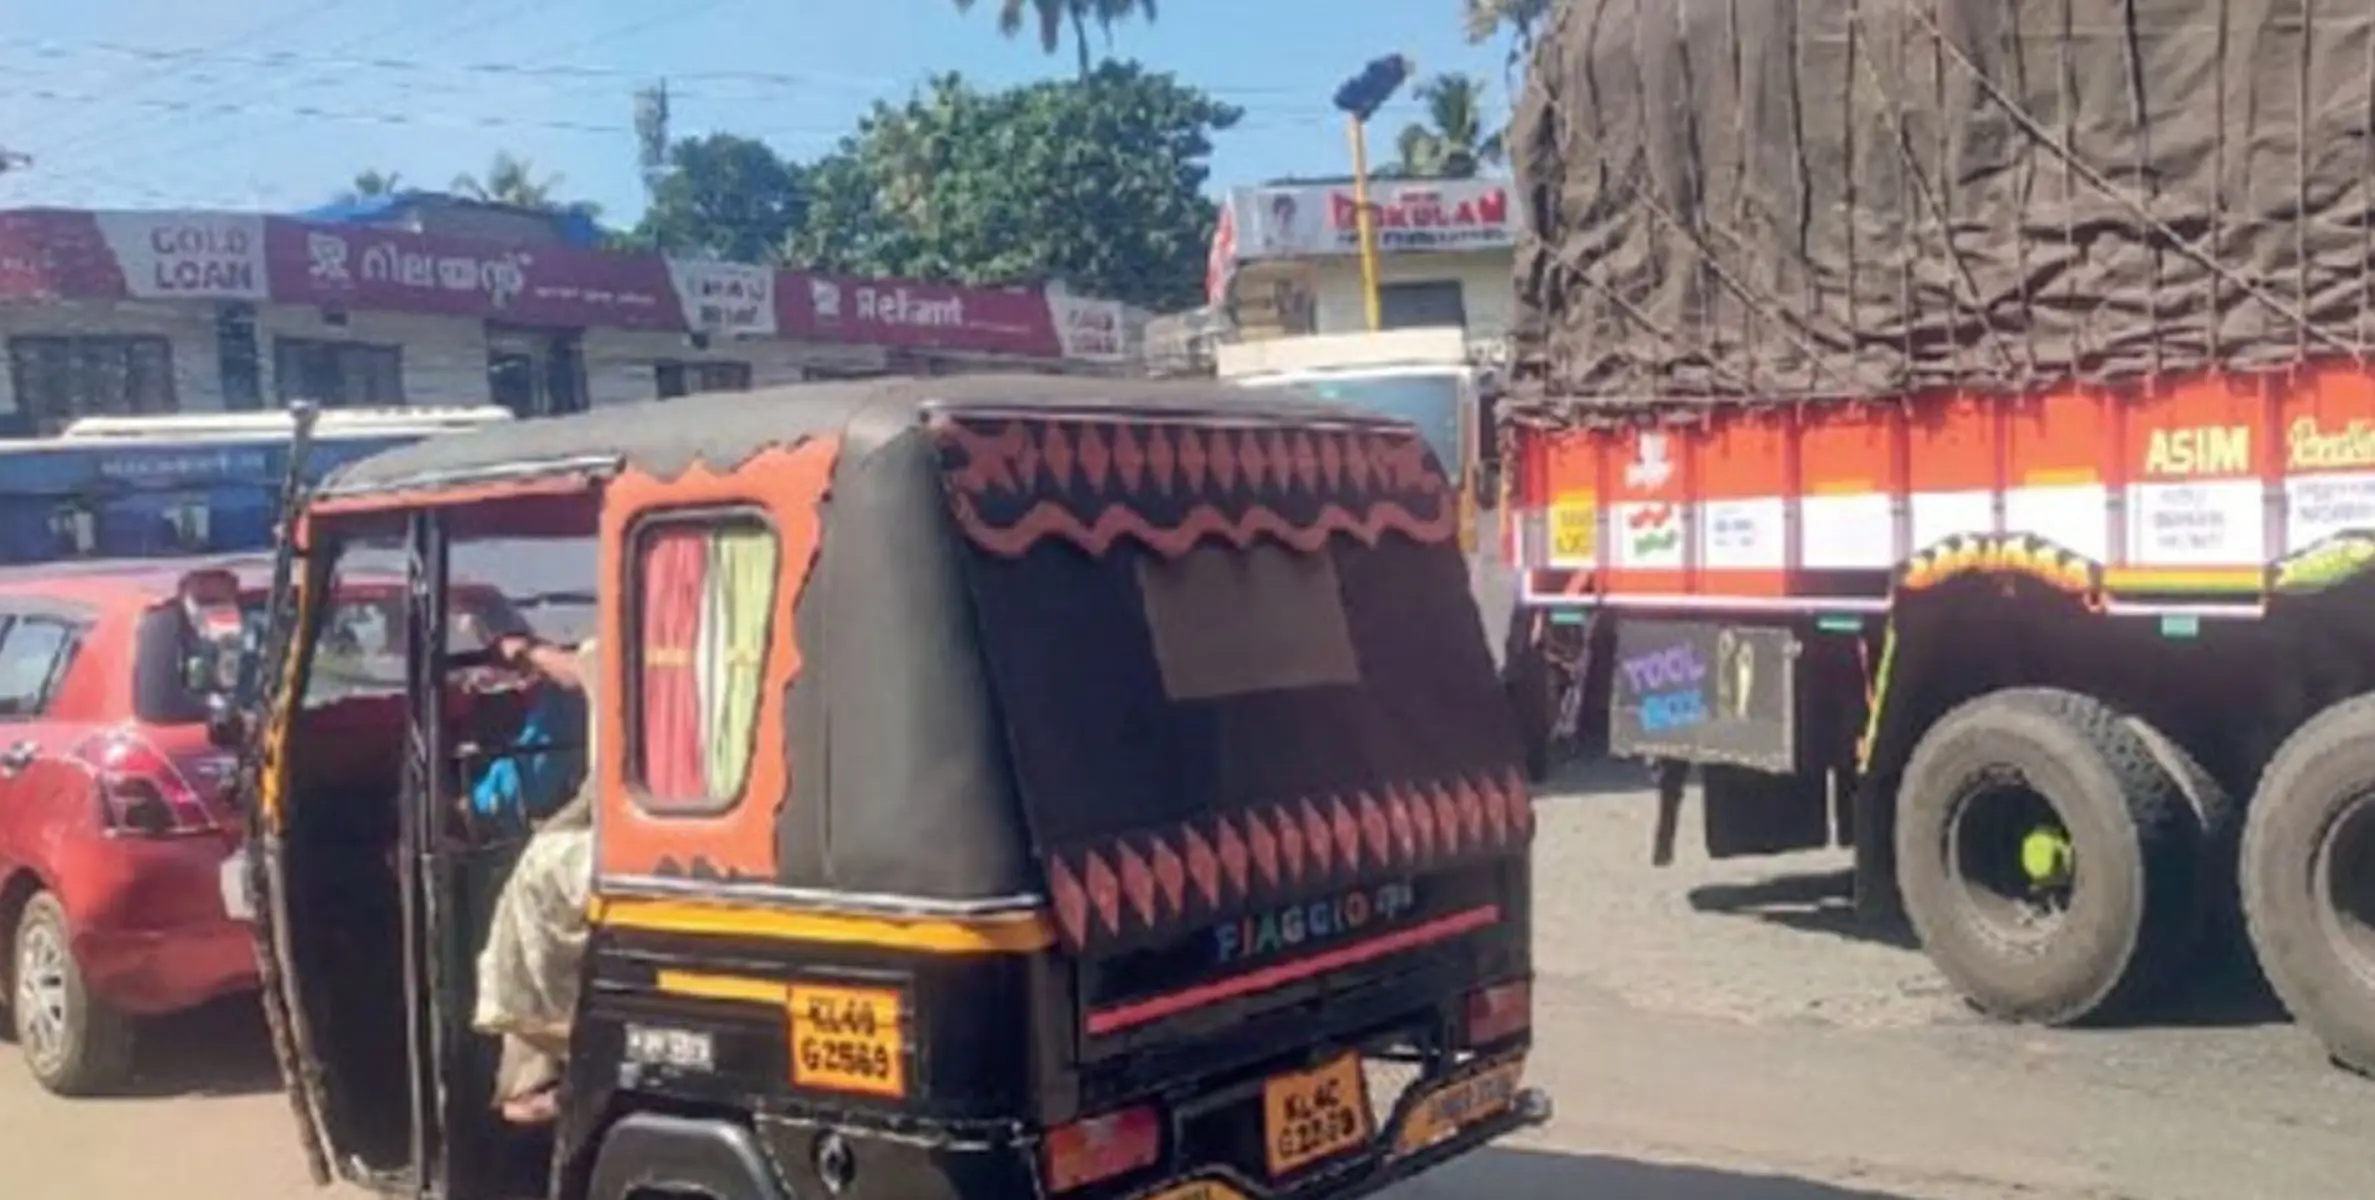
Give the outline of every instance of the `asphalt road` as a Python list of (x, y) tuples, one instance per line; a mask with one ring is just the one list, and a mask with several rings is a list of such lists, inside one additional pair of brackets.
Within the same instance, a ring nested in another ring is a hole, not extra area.
[[(2203, 981), (2197, 999), (2158, 1027), (2078, 1034), (1993, 1027), (1968, 1016), (1911, 951), (1853, 929), (1838, 895), (1840, 859), (1819, 857), (1714, 868), (1688, 860), (1662, 873), (1647, 867), (1648, 803), (1627, 775), (1605, 772), (1544, 799), (1538, 873), (1538, 1050), (1531, 1074), (1559, 1105), (1551, 1127), (1400, 1189), (1392, 1200), (1601, 1200), (1842, 1200), (1849, 1197), (2195, 1200), (2320, 1200), (2375, 1195), (2375, 1083), (2330, 1070), (2246, 981)], [(311, 1195), (257, 1023), (244, 1007), (223, 1006), (158, 1033), (141, 1095), (103, 1102), (56, 1102), (26, 1082), (13, 1055), (0, 1051), (0, 1195), (13, 1200), (288, 1200)]]

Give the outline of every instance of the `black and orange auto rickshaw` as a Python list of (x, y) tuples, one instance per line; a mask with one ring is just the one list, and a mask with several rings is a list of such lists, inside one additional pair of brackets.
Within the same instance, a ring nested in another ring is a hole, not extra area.
[[(250, 861), (275, 1039), (316, 1176), (440, 1199), (1303, 1198), (1370, 1194), (1548, 1117), (1548, 1100), (1520, 1080), (1530, 1042), (1530, 810), (1521, 753), (1468, 590), (1453, 490), (1413, 427), (1346, 410), (1201, 384), (992, 377), (831, 383), (628, 407), (448, 435), (346, 466), (295, 506), (260, 697), (244, 721), (256, 834)], [(573, 562), (591, 607), (594, 716), (581, 744), (594, 814), (589, 934), (554, 1120), (521, 1126), (490, 1104), (499, 1042), (474, 1031), (475, 962), (526, 832), (470, 804), (493, 762), (519, 750), (520, 693), (450, 602), (471, 555), (561, 593)], [(340, 631), (335, 580), (358, 555), (400, 561), (410, 581), (403, 630)], [(354, 645), (372, 638), (401, 686), (357, 688)]]

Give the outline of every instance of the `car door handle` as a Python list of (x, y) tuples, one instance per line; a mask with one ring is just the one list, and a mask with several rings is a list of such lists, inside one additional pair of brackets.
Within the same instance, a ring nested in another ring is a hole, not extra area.
[(0, 752), (0, 775), (15, 776), (31, 765), (37, 755), (38, 747), (33, 741), (18, 741)]

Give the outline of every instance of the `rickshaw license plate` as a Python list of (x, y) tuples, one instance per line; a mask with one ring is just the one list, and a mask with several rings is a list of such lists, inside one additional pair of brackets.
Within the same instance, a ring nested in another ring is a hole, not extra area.
[(1275, 1077), (1264, 1083), (1265, 1149), (1268, 1171), (1274, 1176), (1285, 1175), (1310, 1164), (1366, 1145), (1373, 1133), (1362, 1063), (1357, 1054), (1346, 1054), (1317, 1069)]

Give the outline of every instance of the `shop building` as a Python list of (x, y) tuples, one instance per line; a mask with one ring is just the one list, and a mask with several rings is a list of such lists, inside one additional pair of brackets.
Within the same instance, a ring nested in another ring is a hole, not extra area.
[(609, 252), (538, 235), (534, 224), (504, 224), (489, 213), (447, 212), (444, 220), (330, 221), (233, 212), (103, 212), (33, 209), (0, 211), (0, 336), (9, 360), (0, 380), (0, 437), (46, 433), (81, 415), (255, 410), (302, 398), (333, 406), (502, 405), (523, 416), (820, 378), (993, 369), (1094, 374), (1130, 371), (1131, 321), (1121, 305), (1047, 288), (983, 288), (829, 276), (757, 266)]
[[(1233, 189), (1225, 200), (1213, 250), (1209, 281), (1213, 306), (1227, 313), (1239, 340), (1360, 331), (1367, 328), (1359, 250), (1356, 191), (1350, 180), (1298, 181)], [(1491, 179), (1384, 179), (1369, 185), (1379, 252), (1380, 326), (1385, 329), (1456, 327), (1466, 331), (1471, 342), (1496, 342), (1509, 332), (1516, 223), (1509, 184)]]

